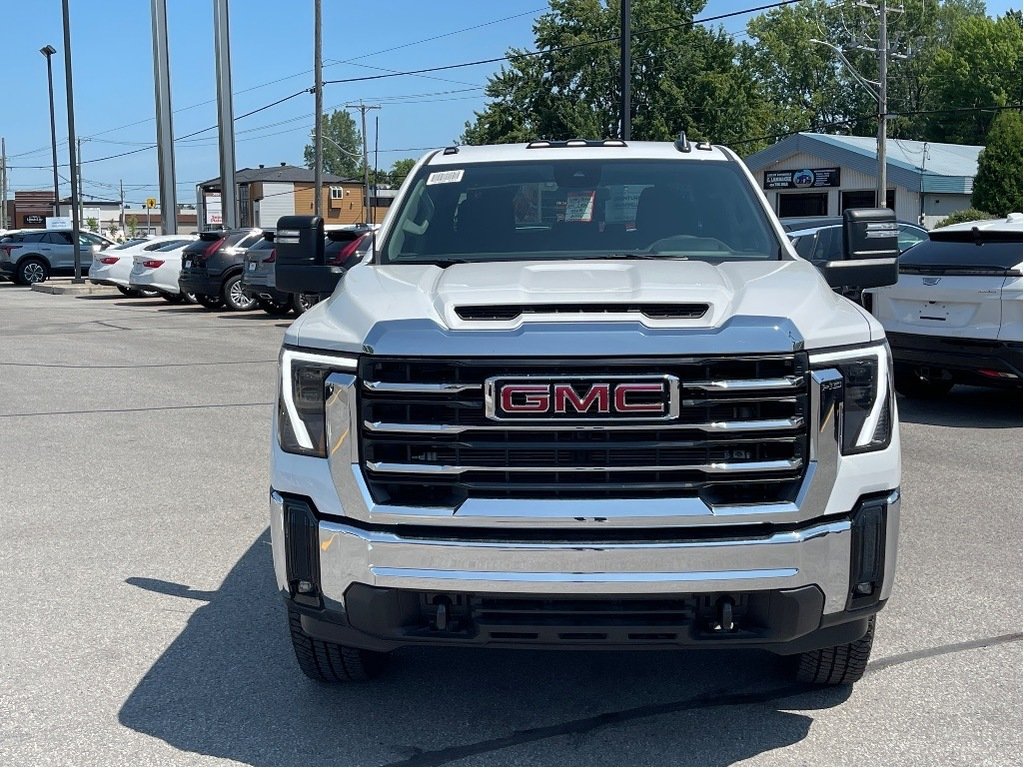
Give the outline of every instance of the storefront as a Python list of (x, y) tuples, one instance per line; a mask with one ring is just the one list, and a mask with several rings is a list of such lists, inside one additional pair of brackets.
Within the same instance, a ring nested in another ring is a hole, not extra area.
[[(847, 208), (875, 206), (877, 170), (876, 140), (872, 137), (857, 137), (802, 133), (787, 138), (747, 158), (745, 162), (757, 180), (773, 208), (780, 217), (838, 216)], [(887, 205), (902, 221), (919, 222), (930, 227), (950, 213), (970, 207), (970, 200), (980, 147), (918, 142), (890, 139), (887, 143)]]

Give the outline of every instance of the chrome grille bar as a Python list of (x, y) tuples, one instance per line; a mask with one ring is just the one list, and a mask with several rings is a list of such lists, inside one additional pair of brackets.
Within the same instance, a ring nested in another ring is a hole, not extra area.
[(680, 382), (681, 388), (697, 389), (707, 391), (737, 391), (789, 389), (797, 387), (803, 383), (803, 377), (794, 375), (775, 378), (751, 379), (727, 379), (703, 381)]
[(468, 391), (479, 391), (483, 388), (481, 384), (436, 383), (431, 382), (415, 383), (401, 383), (374, 381), (363, 381), (364, 389), (375, 392), (396, 393), (442, 394), (456, 393)]
[(701, 464), (635, 466), (469, 466), (366, 461), (366, 467), (373, 472), (407, 474), (458, 475), (471, 472), (490, 473), (584, 473), (643, 472), (697, 471), (711, 474), (791, 471), (800, 469), (804, 463), (801, 459), (746, 462), (728, 462)]
[(537, 431), (541, 429), (548, 431), (623, 431), (694, 430), (708, 432), (745, 432), (790, 430), (800, 428), (805, 424), (802, 416), (795, 416), (790, 418), (724, 421), (691, 424), (683, 423), (642, 423), (627, 425), (611, 423), (605, 424), (580, 424), (548, 422), (543, 425), (526, 424), (461, 425), (387, 422), (364, 420), (364, 428), (371, 432), (392, 434), (431, 435), (454, 435), (469, 432)]

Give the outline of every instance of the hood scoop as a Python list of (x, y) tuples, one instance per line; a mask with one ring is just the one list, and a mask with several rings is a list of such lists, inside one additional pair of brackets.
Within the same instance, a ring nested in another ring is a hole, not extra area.
[(648, 318), (657, 320), (694, 319), (702, 318), (709, 311), (709, 305), (705, 303), (629, 303), (625, 304), (603, 303), (532, 303), (517, 305), (507, 304), (503, 305), (455, 306), (455, 312), (463, 321), (495, 321), (504, 322), (513, 321), (524, 315), (583, 314), (599, 315), (641, 314)]

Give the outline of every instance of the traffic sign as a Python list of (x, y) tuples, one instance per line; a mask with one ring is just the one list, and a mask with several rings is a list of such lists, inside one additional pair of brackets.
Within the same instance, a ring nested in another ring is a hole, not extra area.
[(148, 197), (145, 202), (146, 204), (146, 208), (151, 209), (156, 207), (157, 203), (156, 199), (152, 197)]

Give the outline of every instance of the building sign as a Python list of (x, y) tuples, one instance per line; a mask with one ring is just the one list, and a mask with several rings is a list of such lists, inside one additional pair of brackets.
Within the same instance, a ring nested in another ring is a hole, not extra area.
[(221, 194), (205, 194), (204, 199), (205, 225), (215, 225), (219, 226), (223, 224), (221, 198)]
[(46, 217), (45, 222), (46, 229), (71, 229), (73, 226), (73, 222), (72, 217)]
[(45, 225), (45, 218), (43, 215), (33, 214), (27, 214), (23, 216), (24, 227), (41, 227)]
[(804, 169), (781, 171), (764, 171), (764, 189), (797, 189), (831, 187), (840, 187), (840, 168), (835, 166), (830, 168)]

